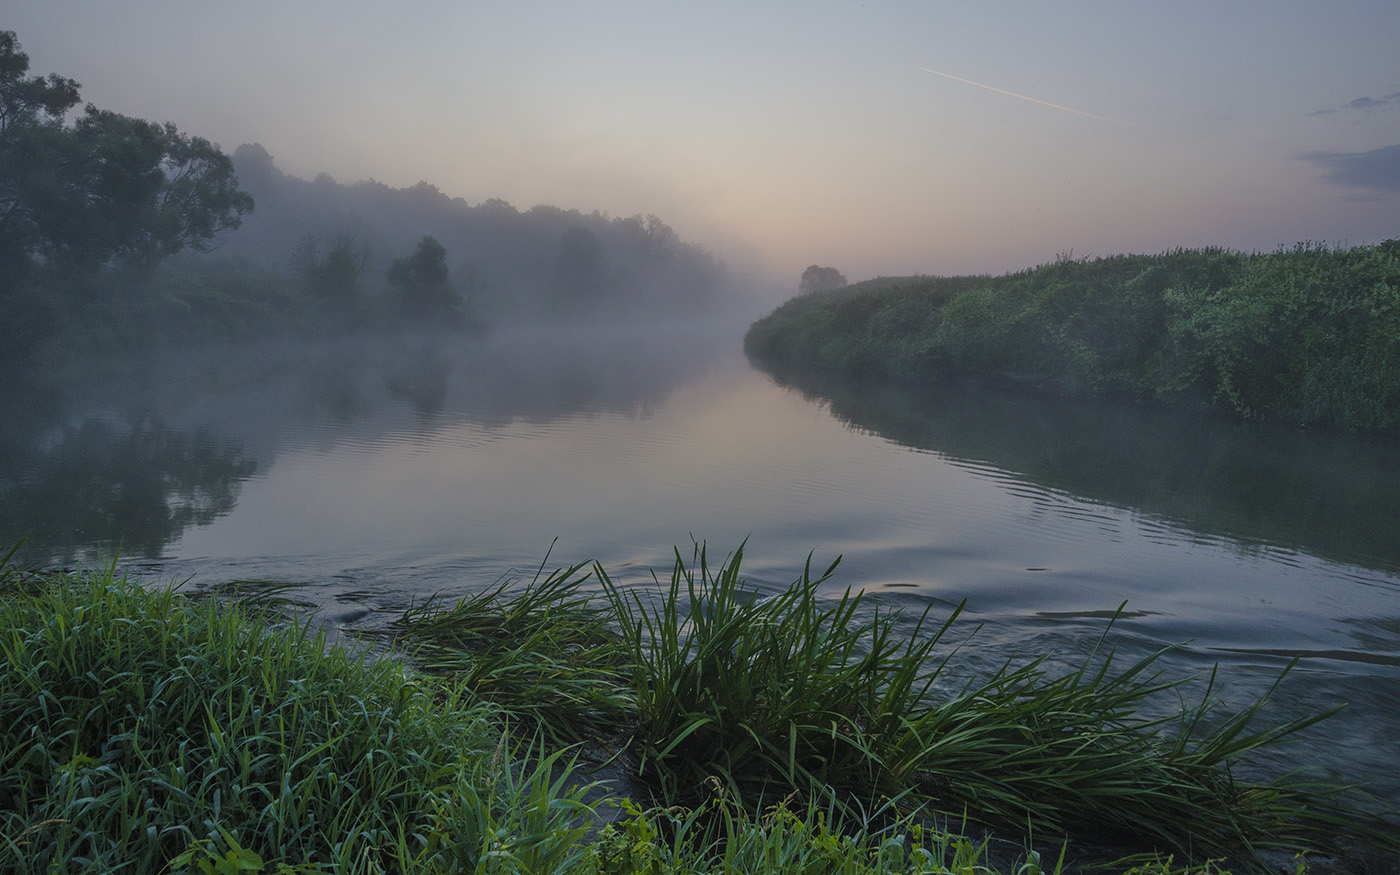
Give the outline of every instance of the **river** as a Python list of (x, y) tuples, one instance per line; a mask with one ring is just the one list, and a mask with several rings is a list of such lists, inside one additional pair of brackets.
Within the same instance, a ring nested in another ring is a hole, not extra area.
[(741, 350), (742, 326), (684, 325), (500, 330), (482, 338), (422, 337), (315, 343), (157, 357), (43, 382), (32, 398), (11, 392), (0, 411), (0, 537), (9, 544), (28, 531), (24, 560), (47, 565), (92, 564), (115, 554), (133, 576), (200, 587), (247, 579), (289, 583), (335, 627), (373, 626), (414, 600), (481, 589), (504, 577), (529, 579), (537, 567), (596, 560), (624, 585), (644, 585), (699, 539), (718, 557), (745, 543), (746, 578), (757, 588), (776, 589), (796, 578), (809, 554), (820, 568), (843, 557), (829, 590), (863, 589), (875, 604), (945, 613), (966, 602), (954, 634), (969, 672), (1050, 653), (1055, 665), (1072, 666), (1096, 645), (1121, 604), (1108, 638), (1127, 658), (1178, 644), (1162, 663), (1170, 675), (1220, 667), (1224, 703), (1237, 708), (1267, 691), (1292, 658), (1299, 659), (1261, 716), (1266, 723), (1348, 702), (1343, 712), (1250, 768), (1268, 774), (1300, 766), (1326, 779), (1367, 783), (1386, 805), (1400, 804), (1393, 752), (1400, 724), (1400, 449), (1398, 443), (1124, 406), (1039, 398), (971, 387), (917, 391), (832, 384), (791, 386), (749, 365)]

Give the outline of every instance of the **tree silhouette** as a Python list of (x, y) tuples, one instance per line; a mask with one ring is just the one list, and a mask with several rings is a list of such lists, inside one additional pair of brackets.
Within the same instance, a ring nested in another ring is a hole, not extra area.
[(802, 294), (809, 294), (815, 292), (840, 288), (847, 285), (846, 277), (833, 267), (823, 267), (813, 264), (806, 268), (801, 276), (799, 288)]
[(388, 282), (397, 292), (401, 311), (411, 318), (423, 320), (455, 316), (459, 298), (449, 282), (449, 273), (446, 262), (446, 249), (431, 235), (421, 238), (413, 255), (395, 259), (388, 272)]

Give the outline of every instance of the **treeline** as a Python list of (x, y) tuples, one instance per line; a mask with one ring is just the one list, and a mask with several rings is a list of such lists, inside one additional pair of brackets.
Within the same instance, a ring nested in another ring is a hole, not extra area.
[(343, 186), (324, 174), (311, 182), (283, 175), (262, 146), (244, 145), (228, 156), (214, 143), (181, 133), (173, 124), (148, 122), (81, 104), (79, 83), (55, 74), (34, 77), (14, 32), (0, 30), (0, 365), (11, 375), (43, 362), (154, 346), (430, 327), (463, 330), (506, 319), (613, 319), (711, 310), (733, 287), (719, 258), (681, 238), (656, 216), (617, 219), (541, 205), (523, 213), (497, 199), (474, 207), (425, 183), (399, 190), (372, 181)]
[(723, 262), (711, 252), (682, 240), (670, 226), (654, 215), (617, 217), (539, 204), (523, 211), (496, 197), (474, 205), (448, 195), (426, 182), (398, 189), (373, 180), (344, 184), (323, 173), (311, 181), (284, 174), (263, 146), (245, 143), (231, 155), (242, 186), (255, 197), (259, 207), (236, 232), (227, 235), (221, 254), (244, 258), (264, 268), (281, 270), (300, 263), (308, 247), (328, 259), (336, 252), (349, 253), (371, 285), (392, 268), (392, 262), (428, 234), (443, 247), (451, 284), (472, 312), (483, 321), (553, 318), (614, 318), (702, 312), (720, 306), (735, 290)]
[(795, 297), (752, 326), (744, 342), (750, 357), (774, 371), (920, 383), (971, 377), (1077, 395), (1121, 397), (1171, 405), (1223, 408), (1245, 418), (1377, 432), (1400, 433), (1400, 238), (1371, 246), (1335, 247), (1306, 243), (1262, 255), (1212, 248), (1075, 260), (1070, 257), (1007, 276), (881, 278), (840, 289)]

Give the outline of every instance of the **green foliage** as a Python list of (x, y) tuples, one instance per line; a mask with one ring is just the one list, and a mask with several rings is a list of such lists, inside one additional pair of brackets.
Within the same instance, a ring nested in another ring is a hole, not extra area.
[(389, 626), (394, 642), (409, 653), (415, 665), (427, 672), (451, 675), (471, 695), (496, 704), (558, 743), (608, 736), (631, 720), (636, 710), (627, 694), (625, 656), (606, 612), (594, 606), (578, 591), (589, 575), (579, 575), (582, 564), (537, 577), (522, 588), (514, 579), (504, 579), (480, 593), (460, 599), (444, 608), (435, 599), (408, 609)]
[(235, 607), (192, 603), (168, 590), (149, 592), (114, 576), (110, 568), (102, 574), (50, 579), (45, 586), (6, 586), (0, 613), (0, 869), (11, 872), (161, 870), (178, 858), (227, 867), (232, 860), (327, 864), (339, 871), (399, 871), (409, 860), (440, 871), (472, 871), (489, 854), (549, 863), (577, 841), (589, 814), (576, 795), (557, 784), (558, 758), (533, 755), (534, 767), (511, 755), (487, 711), (466, 706), (458, 689), (408, 680), (392, 662), (367, 663), (300, 626), (282, 629), (248, 621)]
[[(1260, 732), (1249, 730), (1259, 704), (1233, 715), (1214, 714), (1210, 692), (1172, 721), (1136, 717), (1145, 698), (1183, 690), (1153, 674), (1157, 655), (1116, 671), (1109, 653), (1066, 675), (1050, 676), (1039, 661), (952, 689), (943, 676), (951, 654), (933, 654), (957, 613), (934, 629), (861, 608), (861, 595), (817, 596), (828, 575), (807, 570), (789, 590), (761, 597), (737, 576), (742, 550), (712, 571), (700, 545), (690, 567), (680, 561), (655, 602), (600, 575), (608, 596), (602, 608), (589, 607), (578, 592), (580, 565), (534, 580), (516, 597), (500, 585), (447, 608), (411, 609), (396, 625), (395, 640), (418, 642), (412, 656), (435, 674), (407, 674), (395, 660), (366, 661), (280, 614), (279, 589), (259, 603), (188, 599), (169, 589), (145, 590), (113, 573), (38, 576), (0, 565), (0, 871), (342, 872), (823, 873), (966, 873), (994, 871), (989, 846), (933, 826), (965, 811), (1011, 829), (1112, 839), (1150, 851), (1131, 862), (1143, 871), (1180, 871), (1154, 854), (1247, 856), (1254, 846), (1304, 848), (1342, 833), (1394, 848), (1394, 836), (1296, 782), (1245, 783), (1231, 777), (1230, 762), (1324, 718), (1312, 715)], [(584, 795), (592, 790), (565, 751), (511, 741), (502, 713), (549, 728), (555, 707), (578, 720), (577, 735), (598, 739), (609, 721), (630, 726), (629, 745), (671, 807), (645, 809), (617, 799), (624, 817), (600, 829)], [(1041, 873), (1042, 857), (1027, 849), (1011, 870)]]
[[(832, 819), (831, 812), (811, 806), (795, 811), (784, 802), (770, 807), (757, 818), (720, 800), (700, 809), (660, 808), (643, 811), (624, 799), (625, 820), (607, 825), (597, 836), (580, 871), (594, 875), (704, 875), (711, 873), (792, 873), (808, 875), (988, 875), (995, 871), (990, 864), (987, 841), (979, 843), (913, 820), (897, 821), (882, 830)], [(1015, 875), (1042, 875), (1038, 854), (1029, 850)]]
[(1248, 729), (1262, 702), (1228, 718), (1215, 714), (1212, 678), (1199, 704), (1171, 722), (1137, 716), (1148, 698), (1178, 693), (1184, 681), (1163, 681), (1156, 667), (1160, 652), (1118, 670), (1111, 653), (1090, 657), (1076, 672), (1051, 677), (1041, 660), (1003, 669), (952, 694), (938, 692), (948, 657), (935, 658), (935, 650), (959, 612), (926, 634), (928, 611), (901, 634), (897, 615), (863, 611), (859, 592), (826, 601), (816, 594), (836, 566), (814, 576), (809, 565), (789, 589), (763, 598), (738, 576), (742, 548), (715, 571), (699, 546), (691, 567), (678, 554), (670, 581), (655, 602), (621, 590), (598, 568), (636, 668), (632, 676), (638, 711), (632, 751), (668, 797), (694, 801), (732, 789), (749, 801), (791, 793), (853, 813), (908, 793), (907, 802), (951, 813), (966, 811), (1003, 826), (1031, 825), (1036, 831), (1127, 838), (1166, 849), (1233, 853), (1255, 842), (1299, 842), (1335, 810), (1308, 785), (1285, 782), (1252, 786), (1235, 781), (1229, 765), (1256, 748), (1272, 745), (1328, 715), (1311, 715), (1261, 732)]
[(29, 67), (29, 57), (21, 50), (15, 33), (11, 31), (0, 31), (0, 134), (15, 126), (59, 123), (65, 113), (79, 102), (79, 84), (73, 80), (51, 74), (47, 77), (25, 77)]
[[(0, 31), (0, 350), (7, 365), (29, 365), (40, 355), (43, 340), (74, 321), (59, 299), (72, 292), (90, 290), (103, 265), (122, 264), (148, 274), (160, 260), (183, 250), (207, 252), (222, 232), (239, 226), (242, 216), (253, 208), (252, 198), (238, 188), (231, 160), (209, 141), (180, 133), (173, 124), (157, 124), (89, 106), (71, 125), (66, 115), (79, 102), (77, 82), (56, 76), (27, 78), (28, 61), (12, 31)], [(80, 322), (100, 321), (104, 302), (82, 301)]]
[(452, 318), (460, 301), (449, 280), (445, 249), (434, 237), (426, 236), (419, 241), (413, 254), (395, 259), (388, 272), (388, 280), (399, 296), (399, 307), (406, 316), (419, 320)]
[(1189, 285), (1171, 289), (1165, 297), (1176, 317), (1169, 329), (1174, 345), (1189, 351), (1191, 373), (1232, 409), (1247, 417), (1334, 426), (1350, 430), (1395, 431), (1400, 428), (1400, 251), (1393, 241), (1378, 246), (1337, 249), (1301, 244), (1293, 250), (1247, 259), (1229, 285), (1216, 291)]
[(1246, 255), (1218, 249), (1178, 250), (1154, 256), (1122, 255), (1088, 261), (1068, 258), (1008, 276), (873, 281), (836, 294), (804, 296), (788, 302), (752, 327), (744, 342), (750, 356), (774, 369), (917, 382), (973, 376), (1085, 395), (1111, 395), (1172, 404), (1221, 407), (1243, 417), (1363, 431), (1400, 432), (1400, 243), (1391, 241), (1373, 246), (1334, 248), (1306, 244), (1269, 254)]
[(24, 79), (28, 63), (12, 32), (0, 32), (0, 207), (0, 229), (7, 241), (3, 254), (9, 260), (34, 258), (85, 268), (117, 257), (146, 268), (184, 248), (206, 252), (219, 232), (239, 226), (242, 215), (252, 209), (252, 197), (239, 190), (230, 159), (205, 139), (183, 135), (171, 124), (157, 124), (89, 106), (71, 126), (64, 123), (65, 112), (78, 102), (77, 84), (58, 77)]

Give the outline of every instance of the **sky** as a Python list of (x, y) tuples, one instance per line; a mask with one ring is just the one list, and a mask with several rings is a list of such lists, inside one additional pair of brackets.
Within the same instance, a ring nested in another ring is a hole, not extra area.
[(35, 73), (76, 78), (86, 101), (206, 137), (230, 152), (242, 143), (260, 143), (285, 173), (310, 179), (323, 171), (344, 184), (371, 178), (398, 188), (425, 181), (472, 204), (499, 197), (524, 210), (538, 202), (619, 216), (656, 213), (685, 239), (793, 285), (809, 263), (836, 267), (853, 281), (879, 275), (1001, 273), (1053, 260), (1206, 246), (1265, 252), (1304, 241), (1352, 246), (1400, 236), (1400, 4), (1392, 0), (1072, 0), (1024, 2), (485, 2), (481, 0), (242, 0), (4, 0), (0, 28), (15, 31)]

